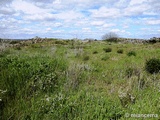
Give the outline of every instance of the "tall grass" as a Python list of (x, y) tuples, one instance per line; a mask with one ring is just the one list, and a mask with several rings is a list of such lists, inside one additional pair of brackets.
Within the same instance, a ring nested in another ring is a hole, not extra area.
[[(51, 119), (56, 120), (68, 120), (87, 119), (108, 120), (115, 119), (113, 120), (124, 119), (135, 119), (133, 118), (126, 118), (124, 113), (135, 114), (160, 114), (159, 97), (160, 74), (150, 74), (145, 71), (145, 64), (147, 59), (160, 56), (156, 53), (160, 48), (153, 48), (152, 52), (150, 49), (151, 45), (143, 45), (135, 44), (137, 45), (127, 44), (123, 45), (114, 43), (112, 45), (104, 44), (104, 45), (97, 41), (83, 44), (79, 41), (71, 41), (67, 42), (61, 41), (53, 44), (41, 43), (36, 44), (25, 47), (21, 47), (21, 49), (13, 49), (11, 48), (1, 54), (0, 59), (0, 119), (4, 120), (9, 119), (17, 120), (19, 119), (36, 120), (40, 119), (49, 120)], [(124, 52), (130, 51), (130, 48), (136, 50), (136, 56), (130, 57), (126, 54), (117, 54), (117, 48), (123, 48)], [(106, 54), (102, 49), (110, 47), (112, 48), (112, 52)], [(78, 51), (79, 56), (75, 56), (75, 51)], [(93, 54), (93, 51), (98, 51), (98, 54)], [(56, 48), (53, 53), (52, 48)], [(79, 50), (83, 47), (83, 51)], [(36, 47), (38, 46), (44, 46), (42, 47)]]

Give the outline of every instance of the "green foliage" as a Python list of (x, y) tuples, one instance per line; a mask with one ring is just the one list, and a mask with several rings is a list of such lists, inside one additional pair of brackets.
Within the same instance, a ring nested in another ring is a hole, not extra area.
[(10, 50), (7, 49), (3, 51), (0, 51), (0, 58), (2, 57), (6, 57), (9, 53), (10, 55)]
[(57, 40), (56, 39), (55, 44), (66, 45), (67, 45), (67, 41), (62, 40), (64, 41), (61, 40)]
[(148, 60), (147, 60), (145, 64), (145, 67), (146, 71), (152, 74), (155, 73), (159, 73), (160, 71), (160, 59), (156, 58), (152, 58)]
[[(31, 57), (21, 56), (9, 56), (1, 59), (0, 62), (2, 63), (0, 67), (0, 79), (3, 80), (0, 85), (0, 89), (3, 90), (7, 90), (7, 91), (4, 96), (1, 99), (6, 102), (3, 104), (6, 106), (12, 102), (16, 102), (17, 98), (23, 98), (23, 102), (26, 99), (30, 99), (35, 95), (33, 94), (51, 93), (55, 92), (63, 82), (64, 78), (65, 80), (65, 75), (61, 74), (66, 70), (67, 66), (67, 62), (62, 59), (58, 58), (51, 58), (47, 56), (37, 56), (30, 58)], [(8, 117), (10, 116), (7, 115), (2, 119), (6, 118), (10, 118)]]
[(136, 52), (134, 51), (130, 51), (126, 54), (129, 56), (136, 56)]
[(87, 61), (91, 58), (87, 55), (85, 55), (83, 58), (84, 61)]
[(105, 61), (109, 59), (109, 56), (105, 55), (105, 56), (100, 59), (104, 61)]
[(32, 44), (31, 47), (34, 48), (42, 48), (41, 45), (37, 44)]
[(102, 49), (106, 52), (111, 52), (112, 50), (112, 48), (104, 48)]
[[(139, 44), (121, 44), (113, 43), (111, 44), (97, 41), (93, 41), (89, 43), (84, 43), (80, 41), (66, 41), (67, 45), (59, 44), (55, 45), (55, 40), (39, 43), (29, 45), (25, 47), (21, 46), (22, 50), (19, 51), (13, 48), (5, 49), (0, 56), (0, 120), (5, 120), (9, 119), (16, 120), (40, 120), (38, 119), (50, 120), (54, 119), (59, 120), (90, 120), (95, 119), (100, 120), (105, 119), (103, 120), (133, 119), (131, 118), (126, 118), (124, 113), (129, 113), (148, 114), (146, 113), (160, 114), (159, 109), (160, 109), (159, 104), (159, 86), (158, 82), (159, 78), (159, 74), (147, 74), (143, 68), (149, 65), (149, 70), (153, 66), (152, 70), (158, 66), (155, 61), (149, 62), (151, 57), (160, 57), (159, 44), (155, 42), (152, 52), (149, 48), (153, 45), (145, 44), (147, 45)], [(110, 47), (114, 50), (122, 48), (127, 51), (136, 49), (139, 56), (131, 58), (125, 55), (119, 55), (115, 51), (106, 55), (102, 49)], [(75, 57), (75, 53), (78, 53), (78, 57)], [(147, 62), (144, 60), (149, 59)]]
[(125, 72), (126, 72), (126, 75), (129, 79), (133, 74), (134, 72), (134, 68), (128, 67), (130, 68), (127, 68)]
[(116, 51), (118, 52), (116, 53), (123, 54), (123, 49), (120, 49)]
[(22, 47), (19, 46), (15, 47), (15, 50), (21, 50), (21, 48)]
[(99, 52), (97, 51), (93, 51), (93, 54), (97, 54)]
[(20, 41), (14, 40), (15, 41), (11, 41), (10, 44), (15, 44), (20, 43)]

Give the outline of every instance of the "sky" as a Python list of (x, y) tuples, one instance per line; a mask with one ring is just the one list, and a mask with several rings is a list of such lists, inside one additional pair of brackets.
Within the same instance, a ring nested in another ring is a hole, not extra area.
[(101, 39), (103, 35), (109, 32), (115, 32), (119, 37), (132, 38), (137, 38), (148, 39), (154, 37), (160, 37), (160, 0), (0, 0), (0, 38), (25, 39), (32, 38), (36, 36), (44, 38), (57, 38), (70, 39), (75, 38), (84, 39), (86, 38)]

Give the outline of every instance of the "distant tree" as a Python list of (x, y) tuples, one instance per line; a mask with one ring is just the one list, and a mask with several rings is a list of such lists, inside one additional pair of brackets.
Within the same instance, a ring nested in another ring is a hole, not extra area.
[(113, 42), (117, 42), (118, 40), (118, 35), (117, 34), (113, 32), (108, 32), (110, 33), (107, 33), (102, 36), (102, 39), (108, 41)]

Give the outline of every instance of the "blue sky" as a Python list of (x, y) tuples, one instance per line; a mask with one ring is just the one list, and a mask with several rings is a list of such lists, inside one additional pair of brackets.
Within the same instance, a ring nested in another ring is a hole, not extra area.
[(113, 32), (118, 33), (119, 37), (138, 38), (143, 38), (148, 39), (152, 37), (160, 37), (160, 0), (96, 0), (98, 1), (92, 0), (0, 0), (0, 38), (32, 38), (36, 36), (43, 37), (63, 38), (67, 39), (77, 38), (83, 39), (88, 38), (100, 39), (104, 34), (109, 32)]

